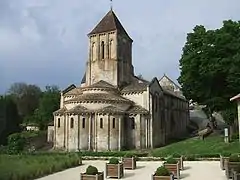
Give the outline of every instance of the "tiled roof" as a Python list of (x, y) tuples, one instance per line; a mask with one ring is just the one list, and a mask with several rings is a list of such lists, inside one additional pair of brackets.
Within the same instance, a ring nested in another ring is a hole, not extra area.
[(147, 88), (149, 84), (145, 82), (134, 82), (122, 88), (121, 92), (123, 93), (130, 92), (141, 92), (147, 90)]
[(64, 108), (58, 109), (58, 110), (53, 112), (53, 116), (54, 115), (60, 114), (60, 115), (65, 113), (66, 109), (67, 111), (66, 107), (62, 107)]
[(124, 102), (128, 103), (128, 102), (130, 103), (131, 101), (125, 98), (124, 98), (117, 94), (109, 93), (84, 93), (86, 94), (82, 94), (76, 97), (66, 101), (64, 102), (76, 102), (93, 101), (99, 101), (116, 102)]
[(144, 114), (149, 114), (149, 111), (146, 109), (140, 106), (135, 104), (136, 105), (134, 105), (131, 107), (130, 108), (128, 111), (129, 113)]
[(61, 92), (64, 94), (65, 94), (75, 88), (77, 87), (73, 84), (72, 84), (66, 88)]
[(71, 109), (66, 111), (66, 113), (85, 113), (90, 111), (86, 108), (80, 105), (77, 106)]
[(108, 106), (98, 110), (96, 110), (96, 112), (101, 113), (124, 113), (124, 111), (114, 106), (110, 105), (111, 106)]
[(119, 20), (115, 14), (111, 9), (103, 18), (98, 24), (89, 34), (89, 35), (101, 33), (117, 30), (120, 34), (124, 34), (128, 36), (129, 38), (130, 39), (131, 39), (123, 27)]
[(116, 90), (116, 87), (105, 81), (101, 80), (89, 86), (85, 87), (86, 88), (115, 88)]
[(82, 94), (82, 91), (80, 87), (76, 88), (75, 88), (71, 90), (64, 94), (65, 95), (77, 95)]
[(175, 92), (167, 89), (164, 87), (162, 87), (164, 93), (178, 98), (183, 100), (186, 101), (186, 98), (183, 96), (182, 96)]

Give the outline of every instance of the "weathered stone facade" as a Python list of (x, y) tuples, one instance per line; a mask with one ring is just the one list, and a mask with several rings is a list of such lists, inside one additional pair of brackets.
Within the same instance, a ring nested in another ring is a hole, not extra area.
[(84, 76), (80, 88), (73, 85), (70, 86), (61, 93), (60, 109), (54, 113), (54, 147), (70, 151), (87, 150), (101, 151), (106, 150), (139, 149), (144, 149), (162, 146), (171, 138), (180, 136), (185, 133), (189, 118), (188, 103), (184, 97), (172, 91), (160, 86), (159, 81), (156, 77), (150, 82), (135, 76), (132, 61), (132, 40), (124, 29), (112, 9), (88, 35), (89, 39), (89, 57), (86, 66), (86, 72)]

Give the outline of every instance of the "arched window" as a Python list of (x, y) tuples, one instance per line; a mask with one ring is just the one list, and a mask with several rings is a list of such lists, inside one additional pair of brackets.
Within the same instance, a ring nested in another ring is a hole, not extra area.
[(103, 128), (103, 120), (104, 119), (100, 118), (100, 128)]
[(70, 120), (70, 128), (73, 128), (74, 126), (74, 119), (72, 117)]
[(131, 128), (134, 129), (135, 129), (135, 119), (133, 118), (132, 117), (130, 123), (131, 121)]
[(113, 46), (112, 48), (113, 45), (113, 40), (110, 40), (109, 45), (109, 57), (111, 60), (112, 57), (113, 52), (112, 54)]
[(58, 118), (58, 128), (60, 128), (60, 118)]
[(92, 44), (92, 53), (91, 54), (93, 62), (96, 58), (96, 53), (95, 55), (96, 51), (96, 46), (94, 41)]
[(112, 128), (115, 128), (115, 118), (113, 118), (112, 121)]
[(82, 118), (82, 127), (84, 130), (85, 126), (85, 118)]
[(103, 40), (101, 43), (101, 58), (104, 59), (105, 58), (104, 54), (105, 56), (105, 45)]

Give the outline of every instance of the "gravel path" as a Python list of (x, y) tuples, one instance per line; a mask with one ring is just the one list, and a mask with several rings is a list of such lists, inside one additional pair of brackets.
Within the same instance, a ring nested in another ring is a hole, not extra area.
[[(216, 161), (185, 161), (184, 164), (185, 169), (181, 172), (180, 176), (181, 178), (179, 179), (190, 180), (226, 180), (226, 178), (224, 173), (225, 172), (220, 169), (220, 162)], [(79, 172), (85, 172), (85, 170), (88, 165), (92, 165), (97, 167), (99, 171), (104, 171), (105, 169), (105, 163), (108, 161), (83, 161), (83, 165), (78, 167), (69, 169), (64, 171), (53, 174), (39, 179), (37, 180), (79, 180), (80, 178)], [(158, 166), (162, 165), (162, 162), (150, 161), (138, 161), (137, 164), (137, 169), (133, 170), (125, 170), (125, 174), (123, 179), (134, 180), (151, 180), (151, 176)]]

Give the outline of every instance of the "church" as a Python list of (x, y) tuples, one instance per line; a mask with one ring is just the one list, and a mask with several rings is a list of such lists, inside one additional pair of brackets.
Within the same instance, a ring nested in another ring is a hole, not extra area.
[(133, 149), (148, 149), (163, 146), (172, 138), (183, 136), (187, 131), (187, 127), (189, 120), (189, 107), (188, 102), (180, 92), (180, 88), (165, 75), (160, 79), (155, 77), (150, 82), (134, 75), (134, 67), (132, 63), (132, 45), (133, 41), (126, 31), (123, 27), (113, 10), (110, 10), (97, 25), (88, 35), (89, 43), (89, 53), (83, 78), (79, 86), (71, 85), (61, 92), (60, 109), (54, 112), (54, 124), (51, 131), (54, 148), (70, 151), (88, 150), (93, 151), (105, 151)]

